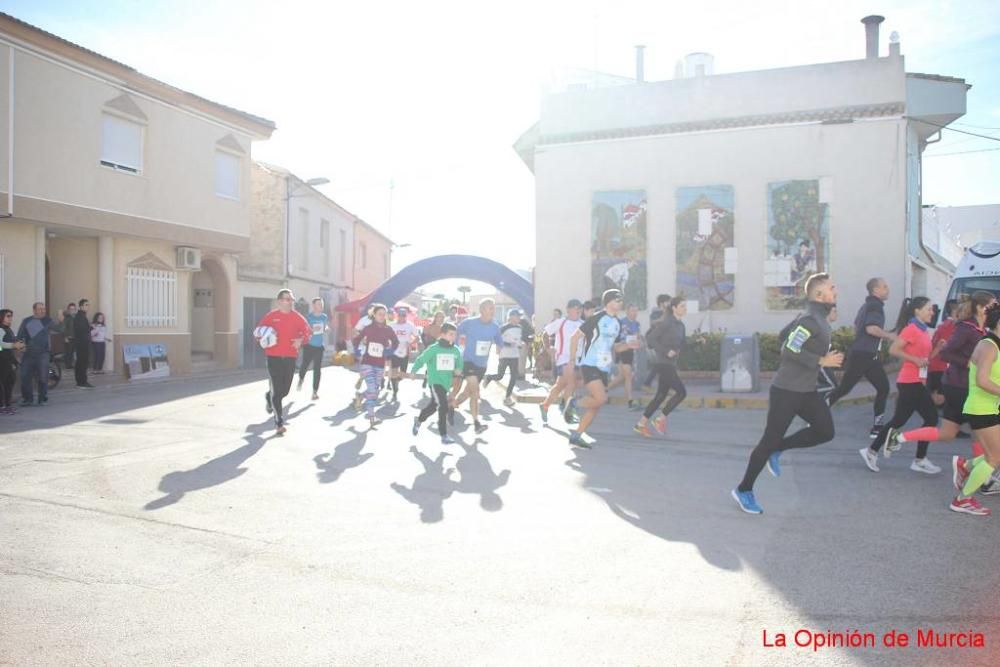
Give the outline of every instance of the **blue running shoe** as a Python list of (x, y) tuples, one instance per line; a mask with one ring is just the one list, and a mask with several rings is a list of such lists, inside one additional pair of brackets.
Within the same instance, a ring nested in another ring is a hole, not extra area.
[(450, 436), (446, 435), (441, 438), (441, 443), (445, 445), (454, 444), (455, 440)]
[(762, 514), (763, 510), (757, 502), (752, 491), (743, 492), (736, 489), (732, 489), (731, 494), (744, 512), (752, 514)]
[(421, 424), (419, 420), (419, 418), (414, 418), (414, 420), (412, 428), (412, 433), (415, 437), (416, 436), (418, 435)]
[(779, 460), (781, 453), (780, 451), (776, 451), (769, 456), (767, 463), (768, 470), (775, 478), (780, 477), (781, 471)]
[(539, 404), (539, 406), (543, 423), (548, 424), (547, 410), (544, 405)]
[(581, 433), (574, 431), (570, 432), (569, 439), (569, 445), (576, 446), (586, 448), (591, 448), (591, 445), (585, 441), (584, 441)]

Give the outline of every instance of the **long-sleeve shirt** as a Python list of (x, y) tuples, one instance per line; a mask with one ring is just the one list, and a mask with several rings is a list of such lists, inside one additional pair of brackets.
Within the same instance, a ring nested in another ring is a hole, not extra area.
[(363, 329), (352, 341), (356, 349), (363, 339), (366, 343), (365, 351), (361, 363), (370, 366), (384, 366), (385, 362), (399, 346), (399, 340), (389, 325), (372, 322)]
[(828, 317), (831, 306), (816, 302), (809, 302), (806, 311), (786, 327), (781, 338), (781, 354), (778, 370), (773, 381), (773, 386), (784, 390), (803, 393), (816, 391), (818, 371), (821, 359), (830, 351), (832, 332)]
[[(646, 340), (648, 346), (655, 354), (654, 364), (675, 363), (685, 344), (686, 336), (686, 329), (684, 323), (676, 318), (671, 313), (659, 319), (650, 332)], [(669, 356), (671, 351), (675, 353), (673, 357)]]
[(949, 365), (942, 379), (943, 384), (964, 389), (968, 389), (968, 363), (977, 344), (985, 334), (985, 330), (979, 328), (977, 322), (973, 319), (967, 319), (958, 323), (944, 348), (940, 351), (939, 357)]
[(26, 343), (26, 348), (25, 352), (30, 355), (47, 353), (50, 351), (49, 334), (54, 323), (52, 319), (47, 316), (39, 318), (32, 316), (23, 320), (20, 326), (16, 337)]
[[(957, 322), (952, 319), (946, 319), (935, 329), (932, 339), (932, 350), (942, 341), (946, 343), (954, 332)], [(942, 359), (939, 354), (930, 359), (928, 368), (929, 372), (944, 372), (947, 368), (948, 362)]]
[(298, 338), (304, 345), (312, 334), (311, 328), (306, 320), (301, 314), (294, 310), (287, 312), (282, 312), (279, 308), (266, 313), (257, 326), (268, 326), (274, 329), (277, 335), (277, 341), (275, 345), (265, 349), (265, 354), (270, 357), (289, 357), (294, 358), (298, 356), (298, 352), (293, 343)]
[(426, 365), (427, 369), (427, 379), (429, 384), (442, 386), (450, 389), (455, 371), (462, 369), (462, 352), (454, 345), (440, 340), (425, 349), (417, 358), (412, 368), (414, 374)]

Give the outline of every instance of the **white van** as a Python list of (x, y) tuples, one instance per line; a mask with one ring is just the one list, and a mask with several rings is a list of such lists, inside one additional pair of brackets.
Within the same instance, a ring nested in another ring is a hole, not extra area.
[(982, 290), (992, 292), (1000, 300), (1000, 241), (984, 241), (976, 244), (967, 250), (956, 271), (954, 279), (946, 299), (958, 299), (960, 295), (970, 295), (974, 292)]

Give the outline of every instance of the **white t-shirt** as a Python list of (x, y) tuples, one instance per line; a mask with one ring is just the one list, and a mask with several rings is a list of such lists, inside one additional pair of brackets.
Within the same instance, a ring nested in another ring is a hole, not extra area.
[[(583, 320), (570, 320), (564, 317), (549, 323), (543, 331), (552, 338), (556, 356), (555, 364), (559, 366), (567, 364), (569, 360), (570, 346), (570, 340), (572, 336), (583, 323)], [(583, 355), (583, 350), (584, 346), (581, 343), (577, 352), (577, 362)]]
[(404, 358), (408, 356), (411, 342), (417, 338), (419, 330), (410, 320), (402, 323), (393, 323), (392, 328), (400, 344), (395, 352), (396, 357)]

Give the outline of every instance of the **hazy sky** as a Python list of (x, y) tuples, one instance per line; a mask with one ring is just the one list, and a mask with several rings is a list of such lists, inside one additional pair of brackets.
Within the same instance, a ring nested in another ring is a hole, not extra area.
[[(714, 53), (718, 73), (864, 58), (864, 31), (859, 19), (875, 10), (884, 15), (881, 50), (885, 55), (890, 31), (899, 31), (908, 70), (964, 77), (972, 84), (963, 129), (1000, 137), (1000, 5), (992, 0), (881, 2), (756, 1), (646, 2), (589, 0), (508, 2), (343, 2), (183, 0), (0, 0), (3, 11), (178, 87), (275, 121), (278, 129), (270, 141), (254, 144), (254, 157), (285, 166), (304, 178), (324, 175), (333, 182), (321, 190), (407, 247), (395, 251), (394, 269), (426, 256), (452, 252), (484, 254), (520, 269), (534, 265), (534, 179), (510, 146), (536, 120), (541, 85), (562, 67), (583, 67), (628, 76), (634, 74), (634, 43), (647, 44), (646, 79), (671, 79), (675, 62), (690, 51)], [(946, 132), (943, 141), (927, 150), (923, 201), (943, 205), (1000, 203), (1000, 143)]]

